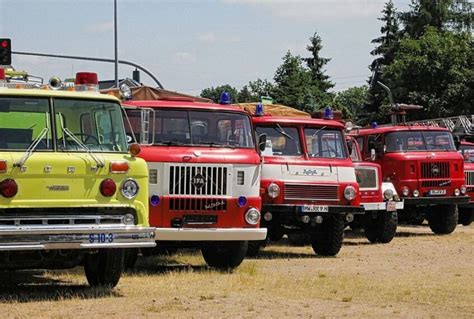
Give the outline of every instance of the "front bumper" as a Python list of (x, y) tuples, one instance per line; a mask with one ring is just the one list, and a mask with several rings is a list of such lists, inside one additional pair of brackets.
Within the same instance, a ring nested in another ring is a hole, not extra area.
[[(377, 202), (373, 203), (363, 203), (361, 204), (367, 212), (368, 211), (386, 211), (387, 209), (387, 202)], [(398, 210), (402, 210), (404, 207), (404, 201), (399, 201), (397, 202), (396, 203), (396, 209)]]
[(267, 233), (267, 228), (157, 228), (155, 239), (157, 241), (239, 241), (243, 240), (248, 241), (265, 240)]
[(363, 206), (355, 207), (357, 206), (337, 206), (319, 205), (322, 206), (328, 206), (328, 212), (303, 212), (304, 205), (284, 204), (263, 204), (262, 207), (262, 215), (266, 212), (279, 213), (284, 213), (305, 214), (310, 216), (315, 215), (330, 215), (350, 213), (355, 214), (364, 214), (365, 210)]
[(470, 200), (469, 196), (452, 196), (448, 197), (404, 197), (402, 198), (406, 206), (426, 206), (430, 205), (451, 204), (467, 204)]
[(149, 227), (123, 226), (117, 225), (53, 225), (44, 226), (40, 225), (20, 226), (4, 226), (0, 227), (0, 251), (39, 250), (70, 249), (88, 249), (111, 248), (127, 248), (154, 247), (156, 244), (154, 239), (155, 235), (155, 228)]

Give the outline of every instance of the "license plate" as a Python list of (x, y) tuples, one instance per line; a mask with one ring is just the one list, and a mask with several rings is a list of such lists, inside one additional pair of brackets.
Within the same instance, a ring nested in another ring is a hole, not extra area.
[(94, 243), (112, 243), (114, 240), (114, 235), (111, 233), (92, 233), (94, 234), (89, 234), (89, 241), (91, 244)]
[(387, 208), (386, 206), (387, 211), (391, 212), (396, 211), (396, 202), (392, 201), (388, 201), (390, 202), (387, 202)]
[(317, 213), (328, 212), (329, 210), (328, 206), (314, 205), (303, 205), (302, 210), (302, 212), (315, 212)]
[(433, 189), (429, 191), (429, 195), (444, 195), (446, 194), (446, 190), (444, 189)]

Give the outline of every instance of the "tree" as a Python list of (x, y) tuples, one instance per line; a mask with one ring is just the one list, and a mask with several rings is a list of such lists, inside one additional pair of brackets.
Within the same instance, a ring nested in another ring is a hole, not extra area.
[(368, 103), (369, 99), (369, 91), (367, 86), (362, 86), (358, 87), (352, 87), (345, 90), (337, 93), (334, 99), (334, 107), (339, 110), (342, 110), (345, 117), (351, 119), (351, 121), (359, 125), (364, 125), (369, 122), (367, 116), (364, 106)]
[(236, 88), (229, 85), (230, 84), (226, 84), (218, 86), (214, 87), (208, 88), (202, 90), (200, 96), (204, 98), (208, 98), (212, 100), (213, 102), (218, 103), (219, 103), (221, 93), (225, 91), (226, 92), (230, 93), (232, 103), (238, 103), (238, 92)]
[(311, 53), (310, 57), (302, 59), (306, 64), (309, 69), (311, 74), (311, 78), (313, 86), (317, 87), (320, 91), (325, 92), (334, 87), (334, 84), (329, 80), (329, 76), (325, 74), (324, 66), (332, 59), (320, 57), (320, 52), (322, 49), (322, 41), (319, 35), (315, 32), (311, 38), (310, 36), (310, 43), (307, 47), (307, 51)]

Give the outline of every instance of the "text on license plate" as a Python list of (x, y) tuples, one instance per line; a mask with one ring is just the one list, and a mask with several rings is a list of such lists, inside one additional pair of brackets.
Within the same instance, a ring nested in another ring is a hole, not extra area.
[(444, 189), (433, 189), (429, 191), (429, 195), (444, 195), (446, 194), (446, 190)]
[(112, 243), (114, 240), (114, 235), (111, 233), (92, 233), (94, 234), (89, 234), (89, 242), (92, 243)]
[(320, 212), (318, 213), (324, 212), (328, 212), (329, 210), (328, 206), (314, 205), (303, 205), (302, 210), (302, 212)]

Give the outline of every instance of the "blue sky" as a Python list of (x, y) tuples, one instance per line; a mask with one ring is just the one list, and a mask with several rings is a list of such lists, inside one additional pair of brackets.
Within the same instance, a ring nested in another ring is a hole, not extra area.
[[(364, 84), (369, 72), (367, 67), (374, 58), (368, 53), (375, 47), (369, 42), (379, 35), (380, 23), (377, 19), (384, 5), (384, 0), (272, 0), (191, 0), (183, 1), (149, 0), (136, 1), (118, 0), (118, 12), (119, 58), (140, 64), (155, 74), (166, 88), (196, 95), (204, 88), (228, 83), (238, 88), (258, 78), (271, 80), (285, 53), (289, 50), (294, 54), (307, 55), (305, 48), (315, 30), (322, 37), (323, 45), (322, 56), (332, 58), (326, 68), (326, 72), (336, 84), (335, 91)], [(102, 1), (30, 0), (0, 0), (0, 37), (11, 37), (14, 51), (21, 51), (109, 58), (114, 58), (113, 25), (113, 0)], [(114, 65), (110, 64), (13, 55), (14, 68), (47, 78), (51, 76), (70, 77), (78, 71), (97, 71), (101, 79), (112, 79), (114, 75)], [(131, 77), (132, 68), (120, 65), (119, 70), (120, 77)], [(394, 0), (395, 6), (403, 10), (408, 8), (409, 0)], [(153, 86), (153, 81), (142, 73), (142, 82)]]

